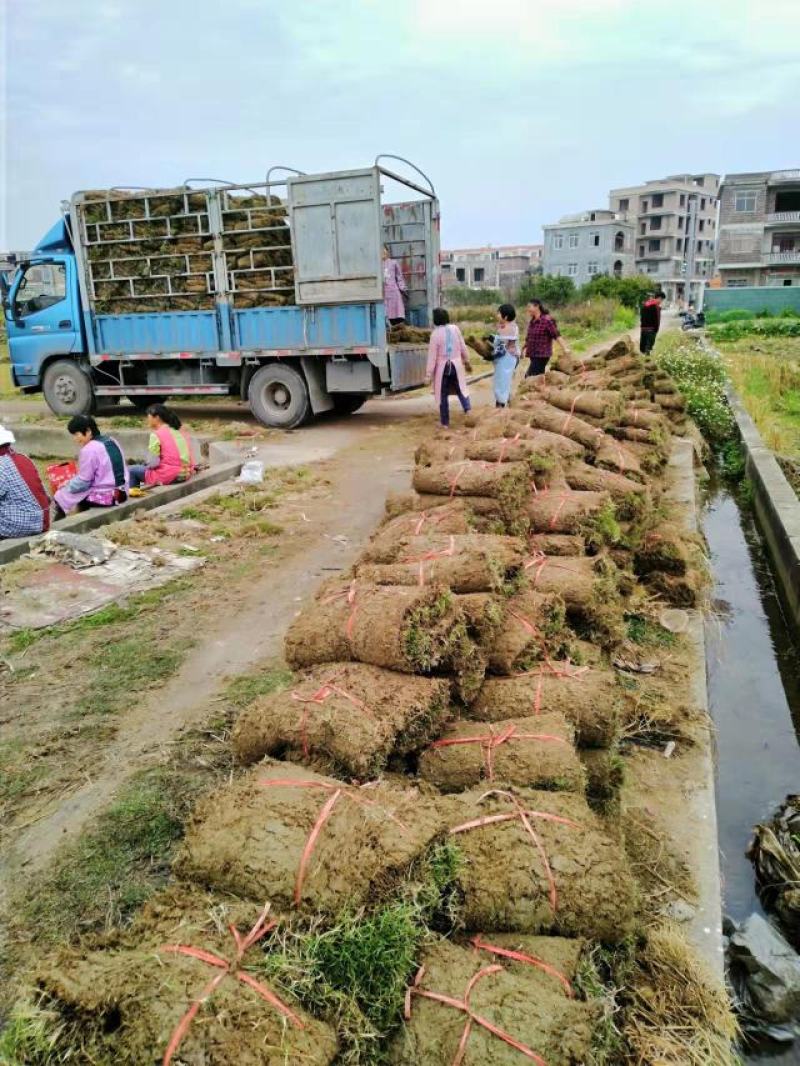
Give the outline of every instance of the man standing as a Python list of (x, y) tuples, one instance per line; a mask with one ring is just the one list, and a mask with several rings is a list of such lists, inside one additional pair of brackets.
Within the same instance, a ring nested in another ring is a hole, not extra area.
[(645, 355), (652, 351), (660, 326), (662, 302), (665, 294), (661, 291), (657, 291), (654, 295), (643, 303), (640, 313), (640, 352)]
[(0, 538), (9, 538), (33, 535), (45, 532), (49, 529), (49, 510), (50, 502), (36, 467), (28, 457), (13, 450), (15, 439), (11, 431), (0, 425)]

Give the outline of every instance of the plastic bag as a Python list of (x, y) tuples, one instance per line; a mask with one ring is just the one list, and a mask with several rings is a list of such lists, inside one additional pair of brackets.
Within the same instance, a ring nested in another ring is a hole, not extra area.
[(784, 934), (795, 947), (800, 951), (800, 795), (789, 795), (770, 821), (755, 827), (753, 840), (746, 853), (753, 863), (760, 898), (765, 908), (774, 912)]
[(800, 1033), (800, 957), (780, 933), (759, 914), (754, 914), (737, 927), (732, 922), (728, 929), (727, 954), (728, 976), (738, 1017), (744, 1034), (751, 1042), (765, 1039), (782, 1042), (793, 1041)]
[(248, 460), (243, 465), (239, 476), (237, 482), (245, 484), (259, 484), (263, 482), (264, 476), (264, 463), (259, 460)]

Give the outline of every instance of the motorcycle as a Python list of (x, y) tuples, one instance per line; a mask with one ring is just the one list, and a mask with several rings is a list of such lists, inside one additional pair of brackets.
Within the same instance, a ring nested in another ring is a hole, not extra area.
[(696, 312), (686, 311), (682, 311), (678, 316), (682, 319), (681, 328), (684, 332), (696, 329), (701, 329), (705, 327), (705, 315), (703, 311)]

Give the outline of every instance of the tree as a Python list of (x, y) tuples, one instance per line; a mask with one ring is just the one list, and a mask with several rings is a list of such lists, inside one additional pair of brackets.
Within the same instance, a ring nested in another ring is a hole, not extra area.
[(540, 300), (547, 306), (560, 307), (572, 301), (576, 294), (576, 287), (571, 277), (543, 274), (528, 278), (521, 286), (517, 295), (517, 303), (521, 305), (535, 298)]
[(618, 277), (602, 274), (593, 277), (580, 291), (580, 297), (585, 300), (594, 297), (604, 297), (618, 300), (624, 306), (638, 310), (642, 302), (659, 287), (652, 279), (644, 275), (636, 275), (624, 277)]

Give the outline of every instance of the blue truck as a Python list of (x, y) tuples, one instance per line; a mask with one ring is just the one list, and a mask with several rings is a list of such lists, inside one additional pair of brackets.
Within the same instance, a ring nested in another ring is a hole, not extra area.
[(413, 336), (391, 343), (384, 314), (382, 248), (401, 264), (408, 288), (407, 319), (411, 326), (426, 327), (440, 298), (439, 206), (432, 183), (412, 164), (414, 180), (388, 168), (384, 161), (400, 157), (379, 155), (372, 167), (312, 175), (273, 167), (264, 181), (248, 186), (198, 179), (170, 189), (118, 189), (78, 192), (62, 205), (62, 215), (8, 282), (1, 281), (14, 384), (26, 393), (42, 392), (51, 410), (60, 416), (84, 413), (126, 397), (139, 408), (171, 396), (228, 396), (247, 401), (255, 417), (264, 425), (290, 429), (325, 411), (354, 412), (372, 395), (416, 387), (424, 381), (426, 346)]

